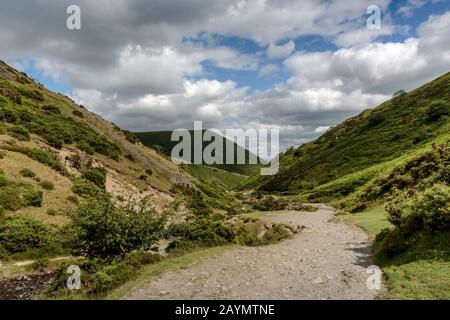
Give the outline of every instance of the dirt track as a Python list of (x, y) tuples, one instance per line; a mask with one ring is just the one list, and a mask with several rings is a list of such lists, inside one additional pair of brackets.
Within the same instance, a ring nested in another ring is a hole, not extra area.
[(274, 245), (258, 247), (240, 247), (210, 258), (189, 268), (167, 272), (158, 277), (141, 284), (132, 290), (126, 298), (131, 299), (373, 299), (377, 291), (368, 289), (366, 283), (369, 275), (366, 270), (370, 263), (370, 247), (366, 234), (361, 230), (337, 220), (332, 209), (321, 205), (319, 210), (313, 213), (289, 211), (274, 212), (264, 218), (267, 221), (306, 226), (304, 230), (293, 238)]

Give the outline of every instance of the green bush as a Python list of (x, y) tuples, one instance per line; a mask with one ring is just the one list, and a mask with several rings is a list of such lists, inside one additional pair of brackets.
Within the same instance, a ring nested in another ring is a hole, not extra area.
[(39, 184), (43, 189), (48, 190), (54, 190), (54, 184), (50, 181), (45, 180), (45, 181), (40, 182)]
[(22, 196), (21, 198), (19, 191), (20, 192), (16, 186), (12, 185), (11, 185), (1, 188), (0, 189), (0, 205), (5, 209), (14, 211), (26, 206), (26, 203)]
[(0, 246), (3, 252), (10, 254), (25, 252), (32, 249), (42, 248), (50, 243), (53, 231), (52, 228), (32, 219), (24, 217), (8, 217), (0, 220)]
[(74, 180), (72, 187), (72, 191), (76, 194), (86, 198), (92, 197), (94, 198), (96, 197), (105, 195), (105, 191), (101, 188), (99, 187), (95, 184), (85, 179), (81, 178), (78, 178)]
[(21, 125), (15, 125), (9, 129), (10, 133), (16, 138), (23, 141), (29, 141), (30, 139), (30, 133), (28, 129)]
[(32, 178), (35, 177), (35, 173), (31, 170), (27, 168), (25, 168), (20, 170), (20, 174), (24, 177), (28, 177)]
[(430, 105), (428, 109), (428, 120), (431, 121), (436, 121), (445, 116), (450, 116), (450, 103), (444, 100), (436, 100), (438, 101), (433, 101)]
[(227, 244), (233, 242), (235, 236), (235, 232), (233, 228), (224, 224), (220, 221), (216, 221), (208, 217), (206, 218), (197, 218), (191, 222), (171, 225), (168, 231), (168, 235), (181, 238), (180, 239), (171, 243), (167, 249), (170, 252), (183, 252), (196, 247), (212, 247)]
[(76, 236), (73, 246), (77, 254), (87, 255), (89, 257), (97, 257), (107, 259), (116, 256), (122, 256), (134, 250), (149, 250), (153, 244), (163, 236), (164, 230), (165, 215), (159, 214), (155, 211), (144, 201), (139, 204), (133, 203), (123, 207), (118, 207), (109, 196), (101, 198), (92, 198), (86, 203), (80, 206), (77, 211), (73, 214), (70, 228)]
[(97, 186), (104, 189), (105, 187), (107, 170), (105, 168), (101, 167), (98, 167), (90, 169), (84, 171), (82, 177), (83, 178), (93, 183)]
[(83, 151), (90, 155), (94, 154), (95, 151), (93, 147), (91, 147), (89, 143), (84, 140), (82, 140), (76, 144), (76, 147), (82, 151)]
[(61, 110), (57, 107), (53, 105), (45, 105), (41, 107), (45, 114), (60, 114), (61, 112)]
[(78, 117), (83, 118), (84, 116), (82, 112), (78, 110), (73, 110), (73, 115), (77, 116)]
[(448, 185), (439, 183), (421, 192), (412, 198), (393, 201), (386, 207), (389, 214), (388, 220), (393, 224), (395, 228), (389, 232), (384, 231), (377, 237), (381, 242), (381, 251), (390, 256), (396, 255), (403, 252), (413, 245), (415, 239), (422, 234), (436, 234), (440, 232), (450, 232), (450, 189)]

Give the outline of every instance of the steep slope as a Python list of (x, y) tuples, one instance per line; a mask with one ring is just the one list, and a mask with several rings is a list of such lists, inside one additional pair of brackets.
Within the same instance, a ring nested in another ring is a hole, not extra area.
[[(132, 133), (123, 130), (62, 95), (48, 91), (43, 86), (0, 61), (0, 144), (1, 152), (0, 167), (5, 181), (16, 181), (43, 198), (41, 202), (31, 206), (24, 201), (13, 205), (10, 195), (17, 195), (22, 187), (18, 185), (2, 188), (0, 196), (0, 204), (7, 214), (12, 213), (21, 207), (21, 213), (48, 223), (64, 223), (68, 219), (60, 212), (73, 205), (77, 198), (72, 191), (73, 178), (82, 175), (96, 167), (101, 167), (106, 173), (105, 189), (117, 199), (138, 199), (152, 195), (156, 209), (161, 210), (172, 201), (173, 196), (170, 191), (175, 184), (188, 183), (193, 179), (188, 174), (153, 150), (142, 145)], [(43, 181), (50, 181), (54, 186), (44, 187)]]
[(409, 93), (401, 93), (374, 109), (366, 110), (357, 116), (349, 119), (329, 130), (317, 140), (303, 145), (298, 148), (292, 148), (282, 155), (280, 170), (277, 175), (267, 177), (255, 176), (244, 182), (243, 188), (253, 188), (263, 191), (284, 191), (313, 193), (329, 183), (335, 185), (337, 180), (342, 182), (341, 189), (329, 190), (333, 197), (346, 196), (384, 170), (385, 165), (391, 168), (404, 157), (422, 152), (426, 149), (430, 149), (432, 143), (444, 142), (450, 138), (449, 104), (450, 100), (450, 72), (433, 81)]
[[(167, 156), (171, 156), (172, 148), (179, 142), (171, 141), (171, 131), (155, 131), (153, 132), (136, 132), (135, 134), (144, 145), (158, 149)], [(217, 164), (209, 165), (212, 167), (242, 175), (250, 176), (259, 173), (260, 164), (249, 164), (248, 161), (250, 152), (237, 144), (233, 142), (234, 157), (236, 160), (236, 155), (240, 152), (244, 151), (246, 158), (246, 164)], [(223, 153), (225, 160), (227, 153), (225, 143)], [(203, 150), (210, 142), (203, 142)], [(222, 137), (217, 134), (213, 133), (214, 137)], [(191, 137), (194, 137), (193, 131), (191, 131)], [(257, 163), (260, 163), (259, 158)], [(193, 142), (192, 144), (191, 143), (193, 149)]]

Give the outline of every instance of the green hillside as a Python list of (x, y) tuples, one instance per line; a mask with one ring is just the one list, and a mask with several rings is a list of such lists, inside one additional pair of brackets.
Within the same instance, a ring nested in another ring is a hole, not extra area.
[[(170, 156), (173, 147), (179, 143), (176, 141), (171, 141), (171, 131), (154, 131), (152, 132), (136, 132), (135, 134), (144, 145), (149, 146), (159, 151), (167, 156)], [(249, 164), (249, 156), (250, 152), (233, 142), (234, 158), (235, 160), (239, 151), (244, 151), (246, 158), (246, 164), (214, 164), (210, 166), (215, 167), (219, 169), (243, 175), (250, 176), (259, 173), (260, 164)], [(225, 160), (226, 158), (226, 153), (225, 142), (223, 152)], [(203, 150), (210, 142), (203, 142)], [(194, 135), (194, 131), (190, 131), (192, 138)], [(214, 136), (221, 137), (215, 133)], [(193, 149), (193, 142), (192, 147)]]
[[(282, 155), (279, 174), (272, 176), (265, 177), (259, 176), (253, 177), (245, 182), (244, 187), (253, 188), (264, 191), (286, 191), (303, 192), (313, 190), (330, 182), (344, 177), (394, 160), (423, 148), (433, 142), (443, 141), (450, 137), (449, 109), (448, 105), (450, 100), (450, 72), (435, 80), (409, 93), (402, 93), (374, 109), (366, 110), (357, 116), (349, 119), (331, 129), (315, 141), (303, 145), (298, 148), (292, 148)], [(338, 190), (339, 194), (334, 195), (345, 196), (372, 178), (375, 173), (370, 171), (361, 176), (343, 190)]]

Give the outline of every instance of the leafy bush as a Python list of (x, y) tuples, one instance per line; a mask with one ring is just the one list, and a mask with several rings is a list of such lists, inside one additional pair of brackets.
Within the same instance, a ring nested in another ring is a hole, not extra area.
[(280, 199), (276, 199), (272, 196), (265, 196), (260, 199), (252, 199), (249, 203), (254, 209), (262, 211), (271, 211), (282, 210), (286, 208), (288, 204), (286, 200)]
[(171, 243), (167, 249), (170, 252), (183, 252), (195, 247), (210, 247), (222, 245), (232, 242), (234, 240), (235, 232), (233, 228), (224, 224), (220, 221), (215, 221), (208, 217), (204, 218), (197, 218), (194, 220), (187, 223), (171, 225), (168, 231), (168, 235), (181, 238), (180, 239)]
[(19, 196), (19, 191), (17, 187), (12, 185), (11, 186), (7, 186), (2, 188), (0, 188), (0, 205), (5, 209), (14, 211), (26, 206), (25, 199), (24, 201), (23, 197)]
[(83, 178), (93, 183), (97, 186), (104, 189), (105, 187), (107, 170), (105, 168), (101, 167), (98, 167), (90, 169), (84, 171), (82, 177)]
[(78, 117), (83, 118), (84, 116), (82, 112), (78, 110), (73, 110), (73, 115), (77, 116)]
[(387, 208), (389, 215), (388, 220), (396, 227), (390, 232), (385, 231), (377, 237), (381, 242), (381, 250), (386, 254), (390, 256), (399, 254), (413, 245), (415, 239), (421, 234), (432, 234), (442, 232), (450, 232), (450, 189), (448, 185), (438, 183), (415, 196), (409, 199), (397, 200), (391, 203)]
[(45, 180), (45, 181), (40, 182), (39, 184), (43, 189), (48, 190), (54, 190), (54, 184), (50, 181)]
[(44, 105), (43, 107), (42, 105), (42, 110), (47, 114), (60, 114), (61, 112), (61, 110), (57, 107), (53, 105)]
[(368, 122), (370, 126), (375, 126), (385, 121), (385, 117), (382, 113), (376, 112), (378, 113), (374, 113), (368, 118)]
[(23, 252), (33, 249), (41, 248), (48, 245), (54, 232), (52, 228), (32, 219), (24, 217), (8, 217), (0, 220), (0, 248), (4, 253), (11, 254)]
[(436, 121), (440, 119), (441, 117), (446, 116), (450, 116), (450, 103), (446, 101), (442, 100), (436, 100), (438, 101), (433, 101), (430, 105), (428, 109), (428, 120), (431, 121)]
[(37, 190), (30, 186), (26, 186), (21, 188), (21, 193), (23, 196), (25, 200), (26, 205), (28, 206), (41, 207), (43, 199), (43, 194), (41, 190)]
[(122, 207), (117, 207), (109, 196), (96, 199), (92, 198), (86, 203), (80, 206), (76, 212), (72, 215), (71, 229), (76, 236), (73, 246), (77, 254), (83, 254), (89, 257), (98, 257), (107, 259), (116, 256), (122, 256), (134, 250), (149, 250), (153, 244), (163, 236), (164, 230), (165, 215), (160, 215), (149, 206), (147, 202), (141, 202), (136, 209), (135, 203)]
[(30, 140), (30, 133), (28, 129), (21, 125), (16, 125), (12, 127), (11, 127), (9, 131), (14, 137), (20, 140), (26, 141)]
[(86, 198), (87, 197), (96, 197), (101, 196), (105, 194), (105, 191), (101, 188), (99, 187), (95, 184), (85, 179), (81, 178), (76, 178), (78, 179), (75, 179), (72, 186), (72, 190), (74, 193)]
[(24, 177), (28, 177), (32, 178), (35, 177), (35, 173), (31, 170), (27, 168), (25, 168), (20, 170), (20, 174)]

